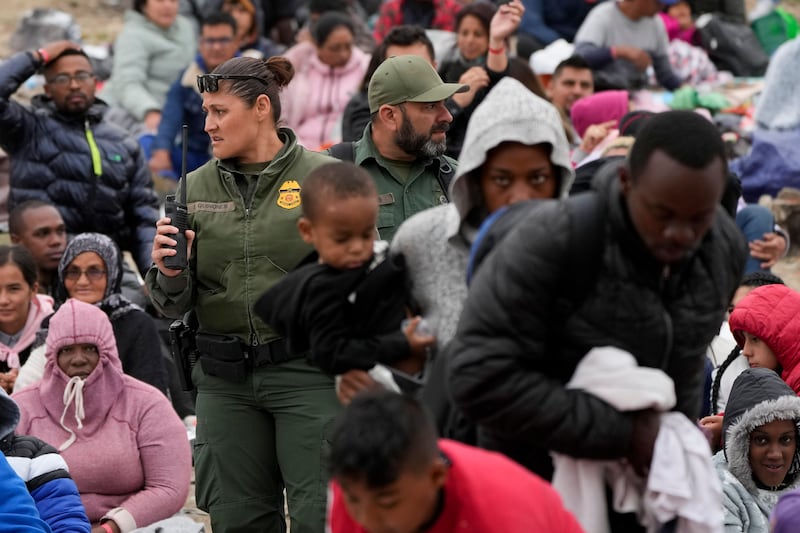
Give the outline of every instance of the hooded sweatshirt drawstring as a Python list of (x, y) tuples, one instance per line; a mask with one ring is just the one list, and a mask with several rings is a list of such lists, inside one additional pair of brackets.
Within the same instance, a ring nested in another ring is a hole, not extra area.
[(76, 433), (63, 423), (69, 407), (74, 400), (75, 408), (75, 419), (77, 423), (77, 429), (83, 429), (82, 421), (85, 416), (83, 401), (83, 395), (84, 379), (80, 377), (76, 376), (70, 379), (64, 390), (63, 398), (64, 408), (60, 420), (60, 426), (70, 433), (70, 437), (57, 449), (61, 452), (65, 450), (74, 443), (77, 437)]

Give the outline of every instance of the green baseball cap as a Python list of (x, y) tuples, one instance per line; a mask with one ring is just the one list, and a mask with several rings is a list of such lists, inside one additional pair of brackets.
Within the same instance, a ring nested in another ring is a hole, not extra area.
[(368, 98), (370, 113), (375, 113), (383, 104), (394, 105), (405, 102), (436, 102), (447, 99), (454, 94), (469, 91), (469, 86), (465, 84), (451, 83), (444, 83), (436, 71), (428, 61), (419, 56), (413, 55), (403, 55), (389, 57), (378, 67), (370, 80), (368, 91)]

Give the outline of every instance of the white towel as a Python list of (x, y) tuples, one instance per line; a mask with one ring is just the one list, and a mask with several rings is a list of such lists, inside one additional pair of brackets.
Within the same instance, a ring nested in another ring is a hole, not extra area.
[[(576, 517), (587, 533), (609, 533), (605, 484), (610, 485), (613, 496), (613, 508), (619, 512), (636, 512), (649, 531), (657, 531), (661, 525), (679, 516), (677, 533), (714, 533), (722, 531), (721, 489), (711, 461), (711, 451), (701, 431), (680, 413), (662, 416), (662, 425), (656, 443), (646, 492), (644, 480), (637, 476), (626, 460), (602, 461), (575, 458), (557, 453), (552, 453), (555, 470), (552, 484), (561, 495), (565, 505)], [(611, 347), (592, 348), (581, 361), (567, 387), (591, 393), (621, 411), (636, 411), (646, 409), (668, 412), (676, 403), (673, 381), (659, 369), (640, 367), (630, 353)], [(687, 468), (698, 469), (698, 474), (685, 472)], [(700, 508), (706, 513), (697, 513)]]
[(649, 530), (678, 516), (677, 533), (711, 533), (722, 532), (724, 520), (721, 485), (713, 464), (707, 439), (694, 423), (680, 413), (663, 413), (648, 478), (644, 504), (645, 514), (645, 524)]

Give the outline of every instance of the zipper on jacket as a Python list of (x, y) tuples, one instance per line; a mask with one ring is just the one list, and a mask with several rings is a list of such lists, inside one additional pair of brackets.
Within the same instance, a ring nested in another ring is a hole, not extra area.
[(88, 205), (89, 208), (93, 208), (95, 202), (99, 177), (101, 176), (103, 171), (102, 166), (102, 158), (93, 133), (91, 129), (88, 117), (85, 120), (85, 136), (89, 147), (92, 163), (92, 173), (90, 179), (91, 186), (89, 190)]
[(88, 118), (85, 118), (85, 134), (90, 151), (92, 162), (93, 172), (96, 177), (102, 176), (102, 161), (100, 152), (95, 140)]
[(252, 206), (260, 178), (260, 174), (255, 177), (254, 183), (248, 185), (247, 193), (248, 198), (243, 198), (243, 202), (245, 209), (245, 264), (246, 268), (245, 297), (247, 301), (248, 317), (248, 321), (251, 334), (251, 338), (250, 343), (253, 348), (259, 345), (252, 313), (252, 305), (250, 305), (250, 284), (249, 280), (251, 275), (251, 260), (250, 243), (251, 237), (250, 233), (251, 229), (251, 222), (250, 217)]
[(663, 313), (666, 335), (665, 349), (662, 357), (661, 368), (666, 370), (669, 358), (673, 347), (674, 339), (673, 324), (672, 319), (668, 312), (664, 303), (665, 297), (665, 292), (671, 273), (671, 269), (669, 265), (664, 265), (659, 282), (659, 293), (663, 308)]
[[(244, 281), (245, 285), (245, 294), (249, 294), (249, 278), (251, 261), (250, 260), (250, 213), (257, 183), (251, 192), (248, 185), (248, 193), (252, 192), (252, 194), (243, 194), (237, 182), (237, 178), (236, 173), (229, 173), (226, 177), (226, 179), (242, 200), (242, 205), (245, 216), (244, 225), (245, 238), (244, 239), (244, 257), (246, 272)], [(255, 332), (252, 313), (250, 309), (249, 299), (246, 295), (247, 305), (248, 324), (250, 332), (249, 346), (258, 346), (258, 339)], [(240, 179), (245, 179), (243, 173)], [(250, 196), (249, 202), (246, 196)], [(245, 353), (245, 358), (249, 355)]]

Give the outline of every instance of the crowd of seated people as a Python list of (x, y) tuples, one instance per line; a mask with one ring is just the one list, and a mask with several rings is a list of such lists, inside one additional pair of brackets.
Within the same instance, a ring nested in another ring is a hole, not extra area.
[[(513, 531), (789, 531), (799, 527), (800, 440), (800, 287), (770, 272), (792, 249), (792, 228), (783, 228), (757, 197), (793, 184), (800, 161), (791, 151), (799, 106), (790, 105), (797, 40), (777, 48), (756, 97), (740, 105), (722, 105), (728, 76), (704, 39), (709, 19), (751, 31), (744, 1), (590, 0), (206, 0), (187, 10), (176, 0), (135, 0), (124, 13), (108, 80), (100, 80), (83, 44), (63, 39), (15, 54), (0, 64), (0, 146), (10, 157), (9, 245), (0, 245), (0, 444), (12, 471), (27, 482), (29, 495), (14, 487), (28, 529), (124, 533), (180, 519), (195, 469), (198, 506), (209, 513), (214, 531), (264, 530), (290, 523), (294, 531)], [(187, 194), (184, 241), (157, 191)], [(752, 135), (753, 152), (735, 159), (725, 143), (733, 120), (743, 135)], [(44, 91), (26, 104), (14, 97), (26, 79), (42, 74)], [(45, 484), (25, 469), (38, 460), (54, 461)], [(500, 472), (508, 482), (482, 502), (474, 487), (495, 487)], [(552, 54), (550, 72), (535, 72), (533, 54)], [(168, 349), (171, 329), (188, 333)], [(68, 508), (69, 526), (54, 510)]]

